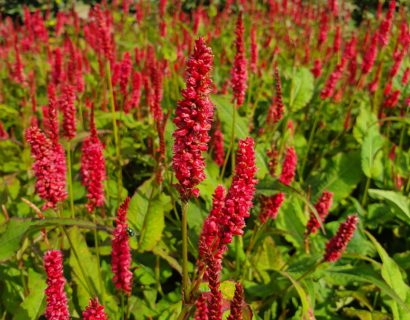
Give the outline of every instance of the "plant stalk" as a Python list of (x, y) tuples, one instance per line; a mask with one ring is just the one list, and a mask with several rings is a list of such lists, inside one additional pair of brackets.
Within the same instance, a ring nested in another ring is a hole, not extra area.
[(183, 304), (185, 305), (189, 300), (189, 290), (188, 265), (188, 245), (187, 228), (188, 230), (187, 221), (187, 212), (188, 204), (187, 202), (183, 202), (182, 207), (182, 226), (181, 224), (182, 230), (182, 256), (183, 260), (182, 271), (183, 293)]
[(117, 174), (118, 201), (119, 204), (121, 200), (122, 184), (122, 177), (121, 158), (120, 147), (119, 132), (117, 124), (116, 115), (115, 104), (112, 83), (111, 74), (111, 70), (109, 60), (106, 63), (106, 71), (108, 80), (109, 90), (110, 106), (112, 115), (113, 127), (114, 138), (116, 157), (118, 169)]

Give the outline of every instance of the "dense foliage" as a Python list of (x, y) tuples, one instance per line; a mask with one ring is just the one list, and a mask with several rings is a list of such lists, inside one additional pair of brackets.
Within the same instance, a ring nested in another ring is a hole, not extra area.
[[(410, 239), (410, 172), (409, 79), (410, 75), (408, 9), (397, 1), (379, 1), (371, 12), (346, 1), (220, 1), (198, 2), (121, 0), (91, 6), (83, 3), (36, 10), (24, 7), (21, 19), (2, 17), (0, 24), (0, 255), (0, 318), (5, 319), (244, 319), (410, 319)], [(361, 21), (352, 19), (352, 13), (361, 11)]]

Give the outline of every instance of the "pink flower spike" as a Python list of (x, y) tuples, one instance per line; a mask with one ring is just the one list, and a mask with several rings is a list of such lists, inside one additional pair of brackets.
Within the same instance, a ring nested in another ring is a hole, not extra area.
[(62, 92), (62, 96), (60, 100), (60, 107), (63, 114), (63, 124), (64, 136), (69, 140), (75, 137), (76, 133), (76, 121), (75, 117), (76, 111), (74, 103), (76, 98), (75, 91), (74, 87), (68, 84), (63, 87)]
[(131, 251), (129, 243), (129, 237), (127, 231), (127, 218), (126, 216), (130, 201), (130, 197), (127, 197), (123, 204), (119, 208), (117, 212), (116, 225), (113, 235), (112, 246), (112, 271), (114, 274), (113, 281), (117, 289), (129, 295), (131, 294), (132, 288), (132, 272), (130, 271), (131, 261)]
[(99, 298), (95, 298), (90, 300), (89, 304), (82, 313), (83, 320), (108, 320), (108, 318), (104, 310), (104, 306), (100, 305), (98, 299)]
[(282, 184), (288, 185), (292, 182), (295, 176), (295, 174), (297, 163), (297, 156), (294, 148), (292, 147), (291, 147), (287, 149), (285, 157), (283, 164), (282, 171), (279, 180)]
[(49, 320), (66, 320), (70, 319), (66, 294), (64, 288), (66, 281), (63, 272), (63, 256), (60, 250), (52, 250), (46, 252), (44, 256), (44, 265), (47, 276), (47, 287), (45, 291), (47, 304), (45, 313), (45, 317)]
[(245, 53), (244, 34), (244, 27), (242, 19), (242, 13), (240, 12), (238, 16), (236, 27), (236, 39), (235, 43), (236, 47), (236, 54), (234, 59), (233, 66), (231, 72), (231, 81), (234, 99), (238, 108), (243, 104), (245, 97), (247, 85), (247, 62)]
[[(329, 212), (329, 210), (332, 204), (333, 198), (333, 194), (332, 192), (324, 191), (321, 196), (320, 198), (315, 205), (315, 208), (320, 219), (320, 220), (322, 224), (325, 220)], [(310, 215), (310, 219), (307, 224), (307, 226), (306, 235), (313, 234), (315, 234), (320, 226), (320, 224), (315, 215), (311, 211)]]
[(182, 201), (187, 201), (193, 196), (199, 196), (199, 191), (196, 186), (205, 178), (204, 168), (205, 162), (202, 153), (208, 150), (208, 143), (210, 139), (209, 132), (213, 119), (214, 107), (209, 97), (212, 83), (210, 78), (210, 74), (213, 64), (213, 57), (211, 49), (206, 46), (203, 39), (199, 38), (195, 43), (194, 51), (187, 64), (186, 77), (186, 87), (182, 92), (183, 99), (178, 102), (174, 120), (177, 129), (173, 132), (174, 141), (173, 152), (174, 152), (172, 165), (177, 179), (179, 183), (177, 186)]
[(327, 243), (325, 252), (324, 256), (324, 260), (328, 262), (335, 262), (340, 259), (342, 254), (345, 250), (348, 244), (351, 239), (359, 221), (357, 215), (352, 215), (347, 217), (346, 221), (341, 224), (335, 236)]

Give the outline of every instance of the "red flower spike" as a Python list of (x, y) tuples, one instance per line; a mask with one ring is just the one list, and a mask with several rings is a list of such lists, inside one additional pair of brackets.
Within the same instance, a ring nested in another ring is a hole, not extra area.
[(48, 208), (55, 208), (56, 204), (63, 201), (67, 198), (66, 185), (66, 167), (64, 150), (60, 144), (53, 144), (37, 126), (32, 126), (25, 131), (25, 140), (30, 144), (31, 150), (31, 154), (34, 160), (33, 169), (36, 179), (36, 191), (42, 199), (46, 201), (42, 208), (44, 211)]
[(231, 73), (231, 82), (233, 93), (235, 103), (236, 101), (236, 106), (239, 107), (243, 104), (245, 97), (247, 85), (247, 62), (245, 53), (244, 34), (244, 27), (242, 19), (242, 13), (240, 12), (238, 16), (236, 27), (236, 39), (235, 43), (236, 47), (236, 52)]
[(194, 316), (194, 320), (208, 320), (208, 311), (209, 313), (207, 302), (206, 293), (201, 293), (201, 294), (198, 298), (195, 304), (196, 308), (195, 314)]
[(132, 66), (131, 56), (130, 56), (129, 52), (125, 52), (124, 55), (123, 59), (120, 64), (119, 69), (119, 77), (120, 91), (126, 98), (127, 92), (127, 88), (130, 76), (131, 76)]
[(98, 299), (99, 298), (95, 298), (90, 300), (89, 304), (86, 308), (82, 313), (83, 320), (108, 320), (108, 318), (104, 310), (104, 306), (100, 305)]
[(249, 137), (239, 141), (239, 148), (236, 155), (236, 161), (235, 174), (227, 194), (222, 211), (222, 215), (223, 217), (220, 222), (220, 234), (219, 238), (222, 244), (228, 244), (231, 242), (234, 235), (242, 235), (245, 224), (245, 219), (249, 217), (249, 213), (250, 209), (253, 205), (253, 198), (257, 181), (255, 177), (256, 170), (255, 159), (254, 140)]
[(364, 55), (363, 59), (362, 68), (362, 74), (364, 75), (369, 74), (376, 60), (378, 50), (377, 47), (377, 38), (378, 36), (377, 31), (373, 36), (372, 40)]
[(242, 307), (244, 299), (244, 291), (242, 285), (238, 282), (237, 284), (236, 282), (234, 297), (230, 305), (230, 314), (227, 319), (228, 320), (242, 320)]
[(216, 259), (209, 250), (206, 257), (207, 270), (208, 280), (208, 285), (210, 289), (210, 299), (208, 303), (208, 320), (218, 320), (222, 319), (222, 294), (220, 290), (220, 282), (221, 264), (220, 260)]
[(74, 103), (76, 98), (75, 91), (74, 87), (68, 84), (63, 87), (62, 91), (62, 95), (60, 101), (60, 107), (63, 114), (63, 124), (64, 136), (69, 140), (75, 137), (76, 133), (76, 121), (75, 117), (76, 111)]
[(224, 186), (218, 185), (215, 190), (213, 196), (213, 200), (212, 209), (210, 213), (205, 220), (203, 226), (200, 237), (199, 244), (199, 257), (201, 261), (206, 259), (207, 250), (211, 250), (212, 253), (219, 249), (220, 240), (219, 237), (220, 227), (224, 222), (225, 218), (222, 214), (222, 210), (224, 205), (225, 195), (225, 191)]
[(251, 31), (251, 49), (250, 53), (251, 59), (250, 64), (250, 68), (253, 73), (256, 73), (257, 69), (258, 57), (258, 44), (256, 38), (256, 27), (257, 26), (253, 25)]
[(118, 289), (130, 296), (132, 289), (132, 272), (130, 271), (131, 261), (131, 251), (129, 243), (129, 237), (127, 231), (127, 218), (126, 216), (130, 201), (130, 197), (127, 197), (124, 202), (119, 208), (117, 212), (116, 225), (113, 235), (112, 246), (112, 271), (114, 274), (113, 281), (117, 289)]
[(82, 184), (86, 187), (88, 200), (87, 207), (88, 212), (93, 212), (96, 207), (100, 207), (104, 205), (104, 187), (103, 183), (106, 178), (106, 167), (103, 152), (104, 147), (98, 137), (94, 119), (94, 108), (92, 107), (90, 115), (90, 136), (85, 139), (82, 146), (81, 165), (80, 172), (82, 180)]
[(284, 112), (284, 105), (282, 99), (282, 92), (281, 81), (278, 69), (276, 65), (275, 64), (274, 71), (275, 79), (276, 91), (276, 95), (273, 102), (268, 111), (267, 123), (274, 124), (278, 122), (282, 119)]
[(322, 65), (320, 60), (318, 59), (317, 58), (314, 62), (314, 66), (312, 67), (311, 71), (315, 78), (317, 78), (321, 75), (322, 71)]
[(58, 113), (57, 106), (57, 101), (55, 92), (55, 88), (51, 83), (48, 87), (48, 106), (46, 111), (44, 114), (46, 116), (44, 120), (44, 127), (46, 128), (46, 132), (51, 141), (55, 144), (58, 143), (59, 135)]
[(291, 147), (287, 149), (285, 157), (283, 164), (282, 171), (279, 180), (282, 184), (288, 185), (292, 182), (295, 176), (295, 174), (297, 163), (297, 156), (294, 148), (292, 147)]
[[(333, 198), (333, 194), (332, 192), (324, 191), (321, 196), (320, 198), (315, 205), (315, 208), (322, 223), (324, 222), (329, 212), (329, 210), (332, 204)], [(313, 212), (311, 212), (310, 215), (310, 219), (307, 224), (306, 236), (307, 235), (316, 233), (320, 226), (320, 224)]]
[(174, 152), (172, 165), (177, 179), (179, 183), (177, 187), (183, 201), (187, 201), (193, 196), (199, 196), (199, 191), (196, 187), (205, 177), (204, 169), (205, 163), (202, 153), (208, 150), (208, 143), (210, 139), (208, 132), (210, 130), (213, 118), (214, 107), (209, 97), (212, 83), (210, 78), (210, 74), (213, 64), (213, 57), (211, 49), (206, 46), (203, 39), (199, 38), (195, 43), (194, 52), (187, 63), (186, 78), (186, 87), (182, 92), (183, 99), (178, 102), (174, 120), (176, 126), (176, 130), (173, 134), (174, 140), (173, 152)]
[(391, 0), (390, 2), (389, 9), (384, 19), (381, 23), (379, 28), (378, 37), (380, 45), (383, 47), (387, 45), (389, 41), (390, 32), (393, 18), (396, 5), (396, 1), (395, 0)]
[(335, 262), (340, 259), (342, 254), (345, 250), (348, 244), (352, 237), (358, 223), (358, 219), (357, 215), (352, 215), (347, 217), (346, 221), (340, 225), (336, 235), (328, 242), (326, 246), (326, 250), (324, 256), (324, 260), (328, 262)]
[(214, 146), (213, 153), (213, 158), (216, 164), (220, 167), (222, 167), (224, 160), (225, 156), (224, 147), (224, 137), (222, 132), (221, 127), (220, 121), (217, 121), (216, 127), (213, 136), (213, 148)]
[(334, 93), (337, 82), (339, 81), (343, 74), (343, 70), (346, 62), (346, 60), (342, 59), (342, 61), (338, 64), (336, 66), (332, 73), (330, 75), (325, 84), (325, 85), (320, 94), (321, 98), (324, 99), (332, 97)]
[(276, 219), (279, 210), (283, 203), (285, 199), (285, 194), (281, 192), (272, 196), (266, 197), (267, 196), (262, 196), (260, 200), (260, 211), (259, 218), (262, 223), (265, 223), (269, 218), (274, 219)]
[(47, 287), (45, 291), (46, 299), (47, 304), (45, 314), (46, 319), (51, 320), (66, 320), (70, 319), (66, 295), (64, 288), (66, 281), (63, 272), (63, 256), (61, 251), (56, 250), (46, 251), (44, 258), (44, 265), (47, 276)]

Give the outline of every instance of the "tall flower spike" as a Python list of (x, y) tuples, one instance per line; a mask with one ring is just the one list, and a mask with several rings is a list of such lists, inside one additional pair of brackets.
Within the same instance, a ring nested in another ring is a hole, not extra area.
[(213, 136), (213, 148), (214, 146), (213, 153), (213, 158), (216, 164), (220, 167), (222, 167), (224, 160), (225, 156), (224, 149), (224, 136), (222, 132), (221, 127), (220, 121), (217, 121), (216, 127)]
[(218, 185), (215, 190), (213, 196), (213, 200), (212, 209), (210, 213), (205, 220), (203, 226), (200, 237), (199, 244), (199, 255), (200, 261), (205, 261), (207, 252), (209, 249), (213, 253), (219, 249), (220, 240), (219, 237), (219, 227), (223, 222), (225, 218), (222, 214), (222, 210), (224, 205), (225, 195), (225, 191), (224, 186)]
[(292, 147), (291, 147), (287, 149), (285, 157), (283, 164), (282, 171), (279, 180), (282, 184), (288, 185), (292, 182), (295, 176), (295, 174), (297, 163), (297, 156), (294, 148)]
[(283, 203), (285, 199), (285, 194), (282, 192), (280, 192), (276, 194), (275, 195), (266, 197), (267, 196), (262, 196), (260, 200), (260, 211), (259, 218), (262, 223), (265, 223), (269, 218), (274, 219), (276, 219), (279, 210)]
[(114, 237), (112, 243), (112, 271), (114, 275), (113, 281), (117, 289), (118, 289), (129, 295), (131, 294), (132, 288), (132, 272), (130, 271), (131, 261), (131, 251), (129, 243), (129, 237), (127, 231), (127, 212), (130, 201), (129, 196), (118, 209), (116, 221), (116, 226), (113, 235)]
[(95, 298), (90, 300), (89, 304), (82, 313), (83, 320), (108, 320), (108, 318), (104, 310), (104, 306), (100, 305), (98, 299), (99, 298)]
[(208, 320), (218, 320), (222, 319), (222, 294), (220, 290), (220, 281), (221, 265), (220, 260), (216, 259), (210, 251), (209, 249), (208, 251), (206, 259), (208, 279), (208, 285), (210, 289), (210, 298), (208, 304)]
[(206, 295), (205, 293), (201, 293), (201, 294), (198, 298), (195, 304), (196, 308), (195, 314), (194, 316), (194, 320), (208, 320), (208, 309)]
[(70, 319), (66, 294), (64, 290), (64, 286), (66, 282), (63, 272), (63, 256), (61, 251), (56, 250), (46, 251), (44, 258), (44, 265), (47, 276), (47, 287), (45, 291), (46, 299), (47, 304), (45, 314), (46, 319), (51, 320), (66, 320)]
[(348, 244), (352, 237), (357, 225), (358, 221), (357, 215), (352, 215), (347, 217), (346, 221), (341, 224), (335, 236), (328, 242), (326, 246), (326, 250), (324, 256), (324, 260), (328, 262), (335, 262), (340, 259), (342, 254), (345, 250)]
[[(321, 196), (320, 198), (315, 205), (315, 208), (319, 217), (322, 224), (325, 220), (329, 212), (329, 210), (332, 204), (333, 198), (333, 194), (332, 192), (324, 191)], [(311, 212), (310, 215), (310, 219), (307, 224), (307, 226), (306, 235), (313, 234), (315, 234), (320, 226), (320, 224), (313, 212)]]
[(106, 169), (103, 151), (104, 147), (98, 137), (94, 119), (94, 109), (92, 105), (90, 116), (90, 136), (85, 139), (82, 146), (81, 165), (80, 171), (82, 180), (82, 184), (86, 187), (88, 200), (87, 207), (88, 211), (92, 212), (96, 207), (100, 207), (104, 205), (104, 187), (103, 182), (106, 178)]
[(60, 144), (54, 145), (36, 125), (26, 129), (25, 136), (26, 141), (30, 144), (31, 150), (31, 154), (34, 160), (33, 169), (36, 179), (36, 183), (35, 185), (36, 191), (42, 199), (47, 201), (46, 202), (41, 209), (45, 210), (48, 208), (54, 208), (58, 202), (63, 201), (67, 198), (66, 185), (66, 168), (64, 151)]
[(230, 305), (230, 314), (227, 319), (228, 320), (242, 320), (242, 306), (244, 299), (244, 291), (242, 285), (238, 282), (237, 281), (236, 285), (234, 297)]
[(254, 140), (249, 137), (239, 141), (239, 148), (237, 152), (235, 174), (233, 178), (232, 183), (228, 191), (222, 211), (223, 219), (221, 219), (220, 231), (221, 233), (219, 237), (223, 244), (228, 244), (231, 242), (234, 235), (242, 235), (245, 224), (245, 218), (248, 218), (250, 209), (253, 205), (253, 198), (257, 181), (255, 177), (256, 170), (255, 159)]
[(182, 92), (183, 99), (178, 102), (174, 120), (176, 126), (176, 130), (173, 134), (174, 140), (173, 152), (174, 152), (172, 165), (177, 179), (179, 183), (177, 187), (182, 200), (186, 201), (193, 196), (199, 196), (199, 191), (196, 187), (205, 177), (204, 169), (206, 164), (201, 152), (207, 151), (210, 138), (208, 132), (211, 127), (213, 117), (214, 107), (209, 98), (212, 83), (210, 78), (210, 74), (213, 64), (213, 57), (211, 49), (206, 46), (203, 39), (199, 38), (195, 43), (194, 52), (187, 63), (186, 78), (186, 87)]
[(257, 26), (253, 25), (251, 31), (251, 52), (250, 50), (251, 55), (251, 59), (250, 68), (253, 73), (256, 73), (257, 69), (258, 57), (258, 45), (256, 37), (256, 27)]
[(236, 27), (236, 39), (235, 43), (236, 47), (236, 54), (234, 59), (233, 66), (231, 72), (231, 81), (234, 99), (238, 108), (243, 104), (245, 97), (247, 85), (247, 62), (245, 53), (244, 36), (244, 27), (242, 19), (242, 13), (240, 12), (238, 16)]
[(389, 9), (383, 21), (381, 22), (378, 35), (379, 37), (379, 42), (382, 47), (386, 46), (388, 44), (391, 27), (395, 9), (396, 5), (396, 1), (395, 0), (391, 0), (389, 5)]
[(284, 106), (282, 98), (282, 90), (281, 81), (278, 69), (276, 65), (275, 64), (274, 71), (275, 78), (276, 94), (274, 100), (268, 111), (268, 116), (267, 120), (269, 124), (274, 124), (278, 122), (282, 119), (284, 112)]
[(48, 87), (48, 103), (47, 112), (44, 114), (48, 116), (44, 119), (44, 125), (47, 134), (50, 139), (54, 144), (58, 143), (59, 136), (58, 113), (57, 106), (57, 102), (54, 85), (50, 84)]
[(63, 114), (63, 124), (64, 136), (69, 140), (75, 137), (76, 133), (76, 122), (75, 115), (76, 111), (74, 103), (76, 98), (74, 87), (68, 84), (63, 87), (62, 92), (60, 103), (60, 107)]

